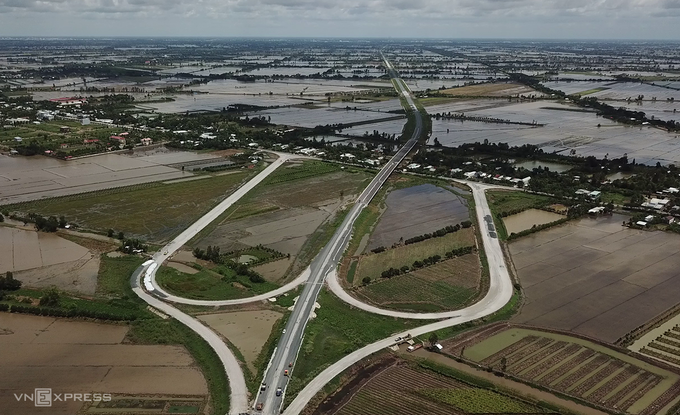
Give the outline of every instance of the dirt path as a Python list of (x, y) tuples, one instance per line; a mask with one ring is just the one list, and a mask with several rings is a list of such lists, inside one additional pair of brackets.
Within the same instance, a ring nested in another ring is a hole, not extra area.
[(483, 370), (478, 370), (440, 354), (430, 352), (423, 349), (420, 349), (412, 353), (402, 352), (402, 354), (423, 358), (451, 367), (455, 369), (475, 376), (491, 382), (504, 388), (517, 393), (521, 396), (525, 396), (533, 399), (547, 402), (564, 408), (579, 414), (586, 415), (607, 415), (607, 413), (582, 405), (572, 401), (560, 398), (554, 395), (529, 386), (503, 377), (499, 377)]

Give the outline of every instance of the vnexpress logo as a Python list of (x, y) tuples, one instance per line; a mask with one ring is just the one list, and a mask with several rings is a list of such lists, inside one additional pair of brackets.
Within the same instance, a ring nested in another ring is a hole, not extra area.
[(28, 394), (24, 393), (20, 394), (14, 394), (17, 401), (28, 401), (33, 402), (35, 407), (51, 407), (53, 402), (64, 402), (68, 401), (85, 402), (93, 402), (102, 401), (107, 402), (112, 400), (112, 394), (92, 393), (52, 393), (52, 388), (35, 388), (33, 394)]

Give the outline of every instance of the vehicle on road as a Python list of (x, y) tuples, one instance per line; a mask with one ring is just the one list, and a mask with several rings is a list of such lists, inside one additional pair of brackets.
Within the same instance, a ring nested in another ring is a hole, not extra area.
[(286, 333), (286, 329), (283, 329), (282, 334), (285, 334)]
[(288, 376), (289, 374), (289, 370), (286, 369), (284, 372), (284, 376)]
[(256, 409), (256, 410), (261, 411), (263, 408), (264, 404), (261, 402), (257, 404)]
[(291, 361), (289, 364), (289, 367), (292, 367), (293, 365), (293, 364)]
[(276, 395), (277, 397), (282, 395), (282, 388), (280, 387), (276, 389)]
[(266, 387), (266, 383), (263, 383), (261, 386), (260, 391), (265, 391), (267, 386)]

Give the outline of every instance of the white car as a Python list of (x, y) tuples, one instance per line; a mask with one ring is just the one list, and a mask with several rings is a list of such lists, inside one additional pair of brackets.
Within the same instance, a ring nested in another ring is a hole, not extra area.
[(283, 329), (282, 333), (285, 334), (286, 333), (286, 329)]

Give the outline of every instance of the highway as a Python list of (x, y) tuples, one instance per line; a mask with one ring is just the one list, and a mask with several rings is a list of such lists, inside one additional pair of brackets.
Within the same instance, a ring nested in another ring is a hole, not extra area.
[[(408, 335), (417, 336), (477, 319), (491, 314), (499, 310), (511, 300), (513, 292), (513, 286), (498, 239), (490, 234), (490, 229), (485, 227), (480, 230), (489, 268), (490, 278), (489, 290), (483, 299), (477, 303), (464, 309), (456, 311), (457, 316), (452, 318), (421, 326), (376, 342), (362, 348), (348, 355), (323, 371), (316, 377), (302, 390), (285, 410), (284, 415), (296, 415), (300, 413), (311, 399), (330, 381), (352, 365), (380, 350), (395, 344), (395, 337)], [(476, 205), (477, 222), (481, 226), (486, 223), (485, 216), (492, 215), (485, 196), (486, 186), (480, 183), (468, 182), (467, 184), (471, 187)], [(408, 317), (413, 319), (413, 313)]]
[[(405, 97), (415, 116), (416, 125), (412, 136), (408, 141), (386, 164), (363, 191), (330, 241), (311, 263), (309, 276), (303, 290), (296, 303), (263, 379), (266, 389), (259, 392), (253, 405), (255, 409), (261, 402), (263, 405), (262, 414), (279, 414), (290, 377), (295, 368), (294, 364), (303, 340), (305, 327), (315, 307), (316, 300), (327, 276), (334, 272), (350, 240), (354, 223), (361, 212), (371, 201), (395, 169), (416, 144), (422, 130), (422, 118), (412, 99), (410, 93), (398, 79), (390, 63), (385, 61), (398, 92)], [(277, 397), (277, 388), (281, 388), (282, 392)], [(287, 377), (285, 371), (289, 372)]]
[(147, 261), (134, 272), (130, 281), (133, 291), (148, 304), (169, 315), (188, 327), (204, 339), (216, 353), (221, 361), (228, 379), (230, 391), (230, 407), (229, 414), (235, 415), (247, 412), (249, 407), (248, 391), (243, 373), (237, 359), (222, 339), (214, 332), (199, 321), (168, 304), (158, 299), (161, 298), (165, 300), (180, 299), (179, 297), (171, 296), (160, 288), (155, 281), (155, 274), (159, 266), (198, 233), (263, 180), (289, 159), (299, 157), (283, 153), (275, 153), (280, 157), (261, 172), (234, 192), (156, 253), (151, 260)]

